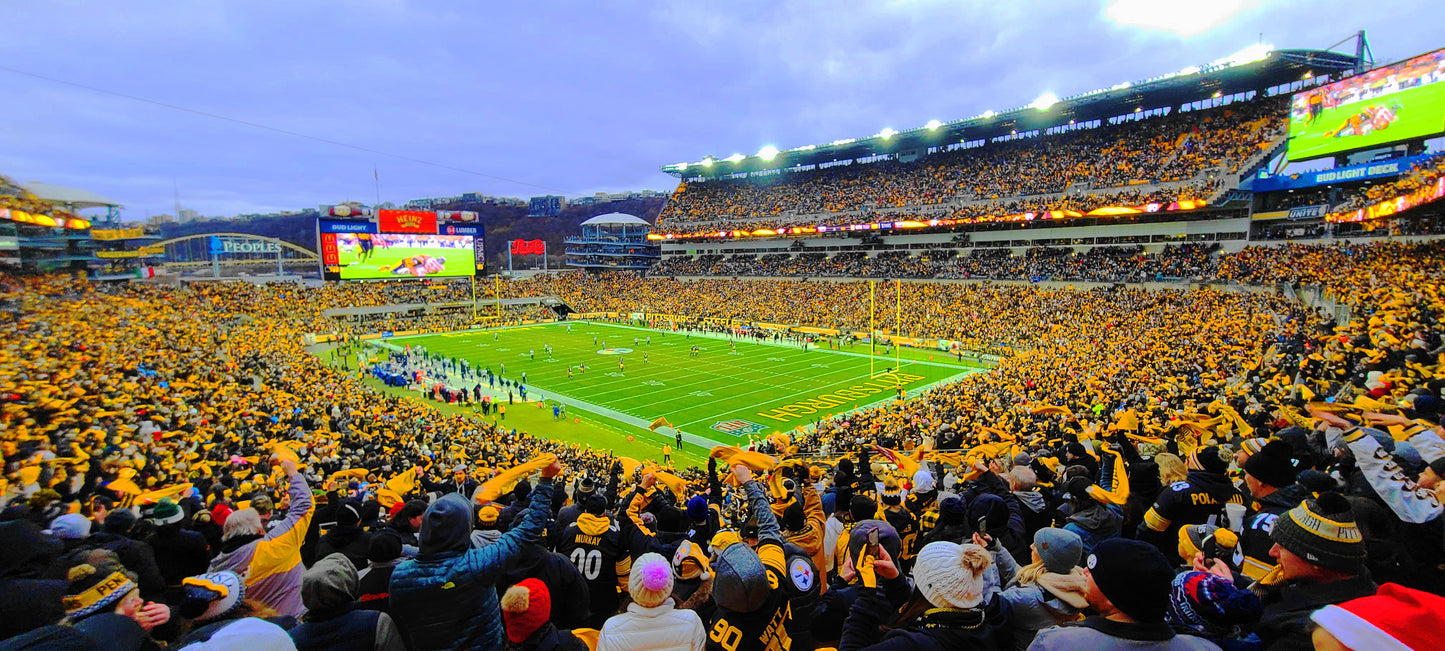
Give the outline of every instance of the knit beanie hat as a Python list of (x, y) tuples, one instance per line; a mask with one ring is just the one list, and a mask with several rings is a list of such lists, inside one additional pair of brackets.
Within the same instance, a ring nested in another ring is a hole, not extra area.
[(92, 525), (91, 520), (78, 513), (60, 515), (52, 521), (48, 530), (50, 534), (61, 540), (72, 540), (88, 537), (91, 531)]
[(536, 578), (528, 578), (508, 588), (501, 599), (500, 604), (507, 637), (512, 643), (521, 643), (549, 621), (551, 609), (550, 593), (546, 585)]
[(337, 508), (336, 515), (336, 522), (338, 526), (355, 526), (360, 522), (362, 507), (361, 503), (355, 500), (348, 499), (340, 502)]
[(1293, 484), (1298, 472), (1291, 457), (1292, 448), (1282, 440), (1275, 440), (1266, 444), (1257, 452), (1248, 457), (1242, 465), (1242, 469), (1251, 476), (1267, 485), (1279, 488)]
[(871, 499), (864, 495), (854, 495), (849, 504), (849, 513), (854, 522), (857, 522), (871, 518), (877, 513), (877, 504)]
[(1223, 554), (1220, 550), (1232, 550), (1238, 545), (1238, 535), (1229, 529), (1209, 524), (1183, 525), (1179, 531), (1180, 557), (1188, 563), (1200, 552), (1211, 558), (1227, 558), (1232, 556), (1232, 552)]
[(1257, 438), (1250, 438), (1243, 440), (1240, 444), (1242, 451), (1251, 456), (1259, 452), (1263, 447), (1269, 443), (1269, 439)]
[(492, 529), (496, 528), (500, 512), (495, 506), (489, 504), (480, 508), (477, 515), (478, 527), (483, 528)]
[(688, 518), (695, 522), (701, 522), (707, 520), (708, 510), (708, 504), (706, 496), (702, 495), (698, 495), (690, 498), (685, 502), (685, 507)]
[(1172, 582), (1167, 619), (1170, 624), (1185, 629), (1192, 634), (1208, 638), (1222, 638), (1231, 636), (1235, 627), (1251, 625), (1260, 618), (1263, 608), (1262, 602), (1253, 592), (1236, 588), (1231, 581), (1207, 572), (1189, 571), (1177, 575)]
[(219, 619), (228, 615), (241, 604), (246, 592), (244, 583), (239, 575), (230, 571), (220, 571), (182, 579), (184, 598), (178, 609), (182, 616), (199, 623)]
[(399, 535), (387, 531), (381, 531), (372, 537), (367, 552), (367, 560), (373, 563), (385, 563), (401, 557), (403, 553), (403, 543)]
[(954, 496), (950, 496), (939, 502), (939, 525), (954, 525), (962, 523), (966, 516), (966, 506), (964, 502), (960, 497)]
[(111, 562), (100, 562), (95, 565), (84, 563), (71, 567), (67, 574), (69, 585), (62, 600), (67, 616), (73, 621), (82, 619), (91, 615), (113, 609), (129, 592), (139, 589), (135, 579), (126, 572), (124, 566)]
[(1188, 455), (1187, 468), (1218, 473), (1227, 472), (1228, 464), (1220, 454), (1220, 448), (1215, 445), (1196, 449), (1196, 450)]
[(913, 475), (912, 480), (913, 487), (911, 492), (918, 493), (926, 493), (935, 489), (935, 479), (930, 471), (924, 469), (920, 469)]
[(1319, 567), (1345, 573), (1358, 574), (1362, 568), (1366, 552), (1362, 533), (1356, 523), (1347, 500), (1337, 492), (1322, 493), (1316, 500), (1307, 500), (1277, 519), (1270, 534), (1272, 540), (1288, 551)]
[(157, 525), (166, 525), (178, 523), (184, 518), (184, 514), (180, 508), (174, 501), (169, 498), (162, 498), (151, 511), (149, 518)]
[(1098, 544), (1088, 558), (1086, 566), (1099, 590), (1119, 610), (1140, 622), (1159, 623), (1164, 621), (1174, 570), (1170, 563), (1156, 547), (1146, 542), (1112, 537)]
[(672, 566), (661, 554), (650, 552), (639, 557), (632, 565), (628, 583), (628, 589), (633, 601), (644, 607), (655, 607), (660, 605), (671, 596), (674, 580)]
[(1311, 619), (1350, 649), (1410, 650), (1420, 651), (1440, 647), (1439, 633), (1445, 630), (1445, 597), (1436, 595), (1386, 582), (1375, 595), (1354, 599), (1338, 605), (1328, 605), (1312, 614)]
[(1033, 548), (1038, 554), (1048, 572), (1059, 574), (1069, 574), (1080, 562), (1083, 550), (1081, 538), (1074, 532), (1059, 528), (1048, 527), (1039, 529), (1033, 537)]
[(927, 544), (918, 554), (913, 571), (916, 587), (933, 606), (964, 609), (977, 607), (981, 604), (988, 587), (984, 575), (993, 560), (987, 551), (975, 544), (959, 544), (943, 541)]

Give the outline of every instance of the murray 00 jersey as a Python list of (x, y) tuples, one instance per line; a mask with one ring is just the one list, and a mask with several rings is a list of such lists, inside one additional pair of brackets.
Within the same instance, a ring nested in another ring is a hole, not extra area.
[(566, 557), (578, 570), (589, 588), (591, 611), (597, 628), (601, 628), (601, 623), (617, 611), (620, 598), (620, 590), (625, 589), (631, 566), (631, 559), (618, 525), (608, 517), (583, 513), (562, 532), (556, 551)]

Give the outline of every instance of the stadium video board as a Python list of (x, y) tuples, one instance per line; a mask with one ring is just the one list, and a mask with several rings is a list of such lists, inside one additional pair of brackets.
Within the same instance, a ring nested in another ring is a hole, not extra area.
[(461, 224), (437, 225), (434, 215), (429, 219), (412, 219), (404, 215), (399, 228), (394, 222), (385, 218), (379, 220), (384, 228), (372, 221), (318, 220), (318, 240), (324, 280), (416, 279), (473, 276), (483, 272), (484, 251), (481, 226)]
[(1292, 97), (1289, 119), (1288, 160), (1300, 161), (1432, 135), (1445, 131), (1445, 48), (1395, 64), (1386, 66), (1320, 87), (1297, 93)]

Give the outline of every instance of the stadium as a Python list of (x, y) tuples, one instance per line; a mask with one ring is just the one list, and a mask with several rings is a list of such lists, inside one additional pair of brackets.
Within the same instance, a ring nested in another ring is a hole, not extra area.
[[(458, 201), (433, 209), (338, 202), (304, 216), (314, 247), (258, 232), (222, 231), (176, 236), (124, 221), (119, 203), (91, 192), (0, 177), (0, 299), (12, 337), (0, 355), (0, 407), (5, 453), (3, 548), (12, 562), (0, 586), (7, 649), (113, 633), (113, 648), (229, 648), (221, 640), (273, 648), (696, 648), (701, 649), (1430, 648), (1427, 631), (1445, 630), (1445, 330), (1445, 155), (1445, 49), (1377, 64), (1361, 31), (1349, 50), (1252, 48), (1195, 67), (951, 121), (660, 166), (678, 184), (653, 215), (597, 212), (552, 246), (563, 268), (549, 267), (547, 245)], [(565, 206), (552, 195), (536, 198), (527, 219), (561, 219)]]

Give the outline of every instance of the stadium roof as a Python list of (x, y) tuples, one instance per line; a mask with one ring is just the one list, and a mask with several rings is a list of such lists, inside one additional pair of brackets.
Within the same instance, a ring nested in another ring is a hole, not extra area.
[(1174, 107), (1210, 98), (1266, 89), (1311, 77), (1333, 75), (1358, 68), (1359, 60), (1352, 55), (1325, 50), (1271, 50), (1266, 46), (1254, 46), (1225, 59), (1132, 83), (1128, 82), (1056, 100), (1051, 96), (1042, 97), (1030, 105), (999, 112), (989, 111), (971, 118), (944, 123), (933, 121), (924, 126), (902, 131), (887, 129), (870, 137), (846, 139), (780, 151), (768, 146), (754, 156), (734, 154), (725, 158), (710, 156), (699, 162), (664, 165), (661, 170), (680, 178), (699, 176), (716, 177), (734, 173), (766, 170), (852, 159), (989, 138), (1068, 124), (1072, 121), (1099, 120), (1153, 108)]
[(23, 184), (24, 189), (43, 201), (68, 205), (76, 209), (117, 206), (121, 205), (116, 202), (90, 191), (36, 182)]
[(607, 213), (609, 214), (599, 215), (582, 222), (581, 225), (613, 225), (617, 224), (640, 225), (651, 226), (648, 222), (635, 216), (622, 213)]

